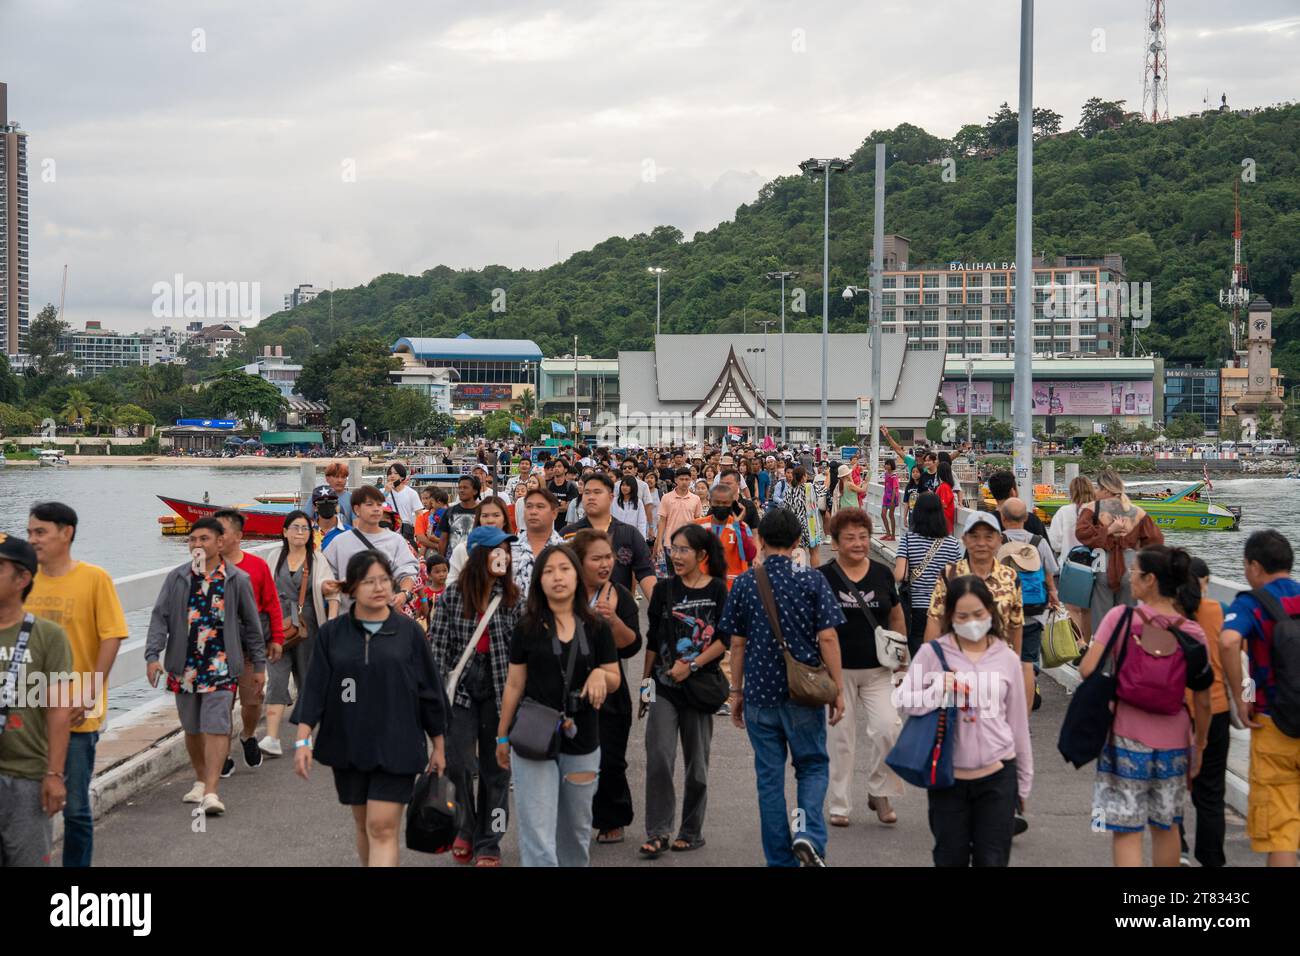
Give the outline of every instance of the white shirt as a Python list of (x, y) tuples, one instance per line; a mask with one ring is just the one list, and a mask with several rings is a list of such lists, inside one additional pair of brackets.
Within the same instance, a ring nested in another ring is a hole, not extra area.
[[(388, 558), (394, 572), (394, 587), (398, 586), (404, 577), (417, 577), (419, 569), (419, 561), (400, 534), (383, 528), (373, 533), (361, 532), (374, 548)], [(367, 545), (350, 529), (335, 536), (323, 553), (335, 580), (345, 581), (348, 562), (352, 556), (367, 549)], [(340, 613), (349, 610), (353, 600), (340, 592)]]
[(413, 524), (416, 512), (420, 510), (422, 506), (418, 493), (408, 485), (398, 491), (386, 490), (384, 493), (386, 502), (392, 505), (398, 513), (403, 525)]
[(644, 504), (640, 503), (634, 506), (622, 499), (618, 499), (611, 505), (611, 511), (614, 517), (618, 520), (636, 527), (640, 534), (644, 537), (647, 531), (647, 524)]
[(1048, 538), (1060, 559), (1063, 562), (1070, 551), (1080, 543), (1075, 532), (1078, 515), (1078, 506), (1071, 502), (1060, 508), (1053, 517), (1048, 528)]

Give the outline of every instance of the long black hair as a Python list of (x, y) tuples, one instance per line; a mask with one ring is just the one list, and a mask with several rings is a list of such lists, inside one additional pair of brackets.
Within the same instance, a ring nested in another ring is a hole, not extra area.
[[(725, 553), (717, 536), (704, 526), (696, 524), (686, 524), (675, 530), (670, 539), (669, 546), (680, 537), (697, 553), (704, 552), (702, 567), (705, 573), (714, 578), (720, 578), (725, 582), (727, 575), (727, 567)], [(670, 560), (669, 565), (676, 577), (676, 572)]]
[(581, 619), (589, 628), (595, 626), (597, 620), (588, 605), (588, 596), (582, 576), (582, 563), (571, 546), (567, 544), (548, 545), (536, 559), (531, 577), (522, 624), (532, 631), (549, 630), (553, 622), (553, 615), (541, 583), (543, 572), (550, 561), (559, 558), (567, 559), (572, 565), (577, 577), (573, 600), (573, 612), (576, 618)]
[(313, 567), (315, 556), (315, 539), (313, 522), (306, 512), (300, 509), (290, 512), (286, 517), (280, 533), (282, 544), (275, 568), (276, 576), (289, 558), (289, 545), (287, 537), (287, 527), (300, 517), (308, 523), (308, 534), (306, 544), (306, 560), (304, 567), (309, 576)]
[[(640, 506), (639, 497), (639, 488), (638, 479), (634, 476), (623, 476), (619, 482), (619, 490), (616, 497), (616, 503), (621, 504), (626, 501), (630, 501), (631, 506), (635, 508)], [(622, 497), (622, 490), (624, 486), (631, 486), (631, 495), (629, 500)]]
[(1161, 596), (1171, 599), (1189, 617), (1194, 617), (1201, 602), (1200, 584), (1192, 572), (1192, 558), (1186, 549), (1161, 545), (1150, 545), (1137, 553), (1137, 564), (1141, 571), (1154, 576)]
[(917, 497), (910, 511), (911, 532), (919, 536), (935, 539), (949, 536), (948, 527), (942, 504), (937, 494), (933, 492), (924, 492)]
[(455, 586), (463, 597), (464, 617), (468, 619), (485, 613), (498, 581), (502, 588), (502, 604), (507, 608), (515, 606), (519, 597), (518, 588), (513, 579), (512, 569), (500, 578), (493, 576), (488, 566), (492, 554), (497, 548), (479, 546), (469, 551), (465, 566), (457, 578)]

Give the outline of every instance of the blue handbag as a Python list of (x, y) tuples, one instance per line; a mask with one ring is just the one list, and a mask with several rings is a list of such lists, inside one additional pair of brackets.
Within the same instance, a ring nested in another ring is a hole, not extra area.
[(1073, 550), (1061, 565), (1058, 591), (1062, 602), (1072, 606), (1086, 608), (1090, 606), (1095, 574), (1089, 558), (1087, 563), (1077, 560)]
[[(925, 715), (908, 717), (894, 746), (886, 758), (886, 764), (903, 780), (915, 786), (927, 789), (947, 788), (955, 784), (952, 737), (958, 718), (955, 703), (947, 707), (940, 707)], [(945, 674), (949, 670), (942, 647), (936, 641), (931, 643)]]

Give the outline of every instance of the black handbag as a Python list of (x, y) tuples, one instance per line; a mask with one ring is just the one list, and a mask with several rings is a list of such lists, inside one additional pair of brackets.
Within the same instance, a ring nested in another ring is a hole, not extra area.
[[(561, 729), (565, 716), (563, 711), (548, 706), (532, 698), (524, 698), (518, 708), (509, 735), (510, 748), (522, 758), (533, 760), (553, 760), (558, 756)], [(585, 633), (581, 619), (575, 619), (575, 633), (563, 681), (563, 701), (569, 700), (569, 690), (579, 653), (588, 654)], [(563, 648), (556, 636), (552, 633), (553, 650), (559, 660), (563, 659)]]
[(444, 852), (451, 847), (457, 833), (457, 809), (455, 788), (449, 778), (426, 771), (418, 777), (413, 796), (406, 813), (406, 847), (414, 851), (436, 854)]
[[(714, 715), (730, 696), (730, 687), (718, 661), (714, 661), (698, 670), (676, 686), (681, 690), (684, 701), (690, 708)], [(674, 599), (674, 586), (678, 579), (674, 577), (669, 580), (669, 598), (664, 605), (664, 612), (661, 619), (661, 626), (672, 629), (673, 625), (672, 610)]]
[(1122, 615), (1096, 668), (1077, 688), (1071, 698), (1058, 738), (1058, 750), (1067, 762), (1080, 769), (1099, 756), (1108, 739), (1114, 719), (1113, 706), (1118, 691), (1118, 674), (1126, 652), (1133, 610), (1130, 606)]

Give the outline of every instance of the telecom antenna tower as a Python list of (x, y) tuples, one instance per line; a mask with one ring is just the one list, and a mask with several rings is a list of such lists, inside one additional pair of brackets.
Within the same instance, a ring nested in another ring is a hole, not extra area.
[(1234, 176), (1234, 219), (1233, 244), (1234, 254), (1229, 288), (1220, 290), (1219, 297), (1220, 305), (1231, 310), (1232, 316), (1230, 323), (1235, 367), (1244, 367), (1245, 351), (1244, 337), (1240, 311), (1248, 307), (1251, 297), (1250, 291), (1246, 286), (1248, 275), (1247, 267), (1242, 258), (1242, 239), (1243, 235), (1239, 202), (1239, 179)]
[(1143, 93), (1143, 115), (1149, 122), (1169, 121), (1167, 62), (1167, 43), (1165, 14), (1166, 0), (1148, 0), (1144, 48), (1145, 54), (1145, 65)]

